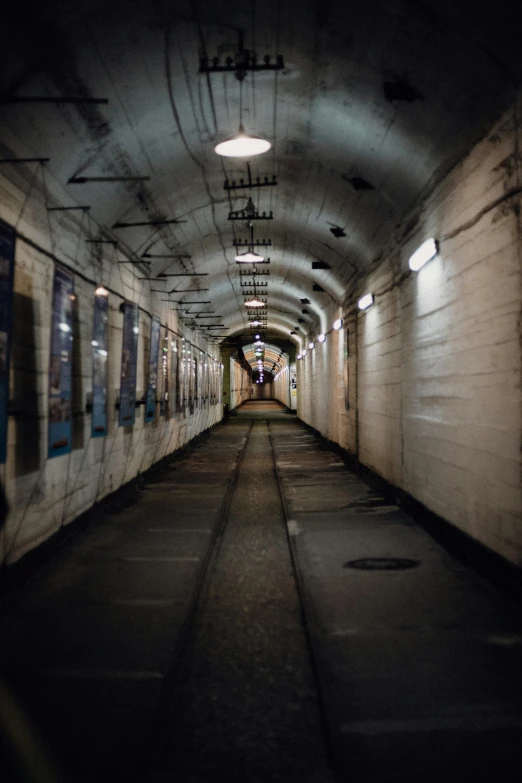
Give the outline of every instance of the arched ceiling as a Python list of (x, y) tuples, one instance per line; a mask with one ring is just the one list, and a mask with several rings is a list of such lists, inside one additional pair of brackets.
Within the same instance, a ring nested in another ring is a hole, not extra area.
[(288, 365), (288, 356), (279, 345), (262, 341), (256, 341), (253, 343), (249, 343), (243, 346), (243, 351), (244, 357), (251, 367), (254, 375), (255, 380), (259, 374), (264, 374), (267, 379), (272, 377), (278, 372)]
[[(14, 139), (33, 154), (49, 157), (48, 169), (74, 202), (91, 205), (91, 215), (133, 255), (190, 254), (186, 260), (149, 259), (148, 267), (136, 267), (136, 273), (201, 272), (201, 278), (168, 278), (153, 285), (172, 292), (172, 300), (196, 299), (173, 290), (210, 288), (200, 299), (210, 302), (224, 333), (251, 341), (233, 243), (248, 236), (245, 222), (228, 220), (229, 211), (243, 209), (250, 195), (260, 212), (273, 213), (273, 220), (255, 222), (255, 238), (271, 240), (266, 335), (280, 344), (298, 324), (302, 334), (328, 329), (326, 307), (340, 304), (351, 280), (379, 255), (394, 226), (428, 184), (449, 169), (508, 104), (522, 71), (517, 28), (510, 5), (501, 1), (489, 12), (472, 2), (393, 0), (272, 0), (226, 3), (221, 0), (168, 0), (144, 3), (140, 0), (56, 0), (35, 5), (20, 0), (4, 17), (1, 80), (3, 136)], [(277, 177), (277, 186), (225, 191), (224, 181), (247, 179), (247, 162), (221, 158), (214, 153), (214, 144), (236, 133), (240, 117), (247, 131), (271, 140), (271, 151), (250, 161), (252, 178)], [(236, 57), (242, 35), (244, 47), (262, 57), (283, 55), (284, 69), (249, 73), (241, 84), (234, 73), (199, 73), (200, 56)], [(25, 96), (101, 98), (108, 103), (4, 102)], [(73, 178), (147, 176), (144, 181), (70, 183)], [(175, 219), (177, 224), (115, 228), (115, 224)]]

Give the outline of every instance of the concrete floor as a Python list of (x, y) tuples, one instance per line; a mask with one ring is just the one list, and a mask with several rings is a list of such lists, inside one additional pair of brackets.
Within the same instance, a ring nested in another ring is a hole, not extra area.
[[(70, 781), (160, 780), (165, 781), (278, 780), (331, 781), (325, 723), (340, 780), (369, 783), (375, 781), (518, 780), (522, 731), (521, 688), (522, 612), (474, 572), (450, 556), (407, 516), (354, 475), (328, 446), (275, 404), (249, 403), (147, 485), (133, 506), (112, 514), (105, 512), (52, 560), (3, 598), (1, 610), (3, 687), (0, 718), (24, 749), (14, 754), (26, 772), (15, 772), (3, 746), (1, 780)], [(289, 534), (304, 611), (303, 625), (284, 524)], [(270, 441), (273, 445), (284, 499), (283, 509), (276, 484)], [(314, 653), (312, 668), (305, 627)], [(252, 418), (255, 422), (244, 452)]]

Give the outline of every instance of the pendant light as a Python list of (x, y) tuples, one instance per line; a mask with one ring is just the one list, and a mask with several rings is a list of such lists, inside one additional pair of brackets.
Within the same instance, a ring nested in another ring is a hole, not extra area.
[(248, 300), (244, 302), (245, 306), (248, 307), (252, 307), (256, 308), (265, 307), (265, 303), (259, 300), (260, 299), (253, 298), (255, 299)]
[(215, 152), (219, 155), (225, 157), (253, 157), (268, 151), (271, 147), (271, 142), (258, 137), (247, 135), (241, 122), (239, 126), (239, 131), (237, 135), (220, 143), (215, 146)]
[(243, 263), (259, 263), (264, 261), (264, 257), (256, 253), (251, 249), (247, 251), (242, 253), (235, 256), (236, 262)]
[(236, 255), (235, 258), (236, 262), (241, 263), (260, 263), (264, 261), (264, 257), (256, 253), (253, 248), (254, 244), (253, 230), (253, 226), (252, 222), (249, 222), (249, 234), (250, 242), (247, 251)]

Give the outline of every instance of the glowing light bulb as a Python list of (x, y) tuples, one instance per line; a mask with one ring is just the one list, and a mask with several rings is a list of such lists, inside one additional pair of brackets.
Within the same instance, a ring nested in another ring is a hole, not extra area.
[(323, 333), (322, 333), (318, 335), (318, 340), (320, 343), (324, 343), (326, 339), (326, 335)]
[(342, 326), (342, 319), (337, 319), (334, 321), (333, 328), (335, 330), (340, 330)]

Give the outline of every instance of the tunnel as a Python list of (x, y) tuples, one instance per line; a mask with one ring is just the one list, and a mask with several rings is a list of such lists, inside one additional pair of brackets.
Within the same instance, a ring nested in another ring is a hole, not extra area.
[(458, 0), (204, 0), (20, 1), (3, 10), (0, 94), (0, 776), (14, 783), (120, 781), (354, 783), (519, 780), (521, 721), (522, 594), (521, 86), (520, 11), (505, 0), (490, 5)]

